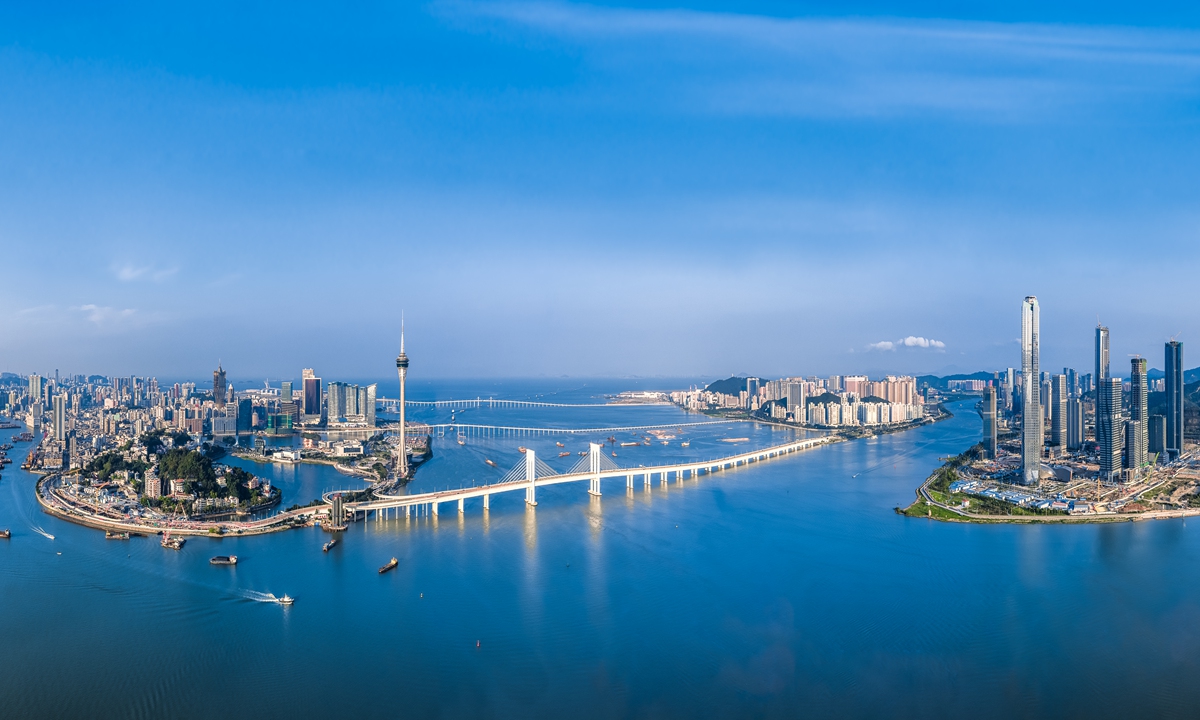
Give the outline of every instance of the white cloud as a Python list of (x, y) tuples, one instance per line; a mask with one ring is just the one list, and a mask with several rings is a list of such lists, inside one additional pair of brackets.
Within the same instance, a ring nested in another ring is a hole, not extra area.
[(178, 268), (158, 268), (154, 266), (137, 266), (128, 263), (121, 265), (115, 265), (111, 268), (119, 281), (130, 282), (141, 280), (148, 280), (154, 282), (161, 282), (177, 273)]
[(942, 350), (946, 347), (944, 342), (938, 340), (917, 336), (910, 336), (894, 341), (883, 341), (872, 343), (866, 347), (870, 350), (893, 351), (899, 348), (916, 348)]
[(132, 317), (137, 311), (131, 308), (121, 309), (105, 306), (100, 306), (93, 304), (87, 304), (81, 306), (76, 309), (84, 314), (89, 321), (98, 325), (108, 325)]
[(623, 9), (562, 2), (448, 2), (437, 4), (447, 16), (504, 23), (568, 40), (592, 51), (592, 69), (621, 76), (623, 88), (645, 84), (652, 98), (678, 101), (709, 112), (812, 116), (866, 115), (956, 111), (991, 118), (1016, 118), (1097, 102), (1135, 103), (1154, 94), (1169, 101), (1192, 92), (1200, 73), (1200, 33), (1138, 28), (931, 20), (795, 17), (674, 10)]

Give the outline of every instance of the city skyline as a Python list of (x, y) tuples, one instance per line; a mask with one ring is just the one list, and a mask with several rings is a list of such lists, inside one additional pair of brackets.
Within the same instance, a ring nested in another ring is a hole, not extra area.
[[(8, 100), (1, 114), (0, 234), (15, 272), (0, 289), (1, 369), (22, 373), (58, 366), (107, 373), (200, 375), (219, 356), (249, 376), (277, 376), (302, 362), (348, 378), (376, 374), (373, 360), (394, 354), (394, 328), (378, 326), (377, 308), (404, 306), (429, 377), (776, 375), (801, 366), (814, 372), (945, 373), (1008, 365), (1020, 342), (1010, 328), (1010, 297), (1036, 294), (1047, 307), (1042, 354), (1046, 367), (1085, 367), (1082, 335), (1098, 316), (1115, 332), (1114, 358), (1145, 352), (1169, 337), (1200, 336), (1184, 287), (1158, 281), (1165, 264), (1185, 275), (1200, 267), (1191, 206), (1200, 142), (1192, 130), (1199, 44), (1188, 9), (1153, 14), (1113, 6), (973, 8), (949, 19), (910, 4), (812, 7), (810, 17), (784, 17), (769, 5), (707, 3), (674, 9), (573, 4), (442, 2), (394, 9), (360, 8), (335, 21), (305, 5), (183, 20), (174, 9), (141, 7), (63, 17), (35, 7), (6, 9), (0, 28), (0, 78)], [(1024, 258), (1037, 254), (1042, 267), (1062, 267), (1088, 283), (1029, 273)], [(1150, 238), (1146, 255), (1115, 263), (1132, 237)], [(344, 344), (315, 343), (305, 338), (336, 327)], [(756, 343), (709, 342), (735, 329)], [(595, 353), (597, 332), (621, 352)], [(717, 73), (708, 57), (730, 63)]]

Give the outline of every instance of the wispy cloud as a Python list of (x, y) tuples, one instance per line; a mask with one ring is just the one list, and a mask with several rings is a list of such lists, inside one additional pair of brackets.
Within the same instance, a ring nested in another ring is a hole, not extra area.
[(1013, 118), (1099, 103), (1128, 103), (1151, 96), (1190, 97), (1196, 94), (1195, 81), (1200, 78), (1200, 33), (1134, 28), (893, 19), (786, 18), (678, 10), (637, 10), (542, 2), (445, 2), (438, 6), (448, 17), (501, 23), (556, 37), (596, 51), (585, 55), (594, 71), (619, 74), (629, 85), (712, 112), (821, 116), (894, 114), (935, 111)]
[(91, 322), (97, 325), (110, 325), (131, 318), (136, 314), (136, 310), (129, 308), (121, 309), (105, 306), (100, 306), (93, 304), (85, 304), (75, 309), (83, 314)]
[(116, 264), (112, 266), (112, 270), (117, 279), (123, 282), (143, 281), (161, 282), (169, 278), (177, 273), (178, 268), (160, 268), (153, 266), (141, 266), (130, 264)]
[(898, 349), (914, 348), (921, 349), (945, 350), (945, 342), (923, 337), (910, 335), (895, 341), (884, 341), (872, 343), (867, 346), (869, 350), (894, 351)]

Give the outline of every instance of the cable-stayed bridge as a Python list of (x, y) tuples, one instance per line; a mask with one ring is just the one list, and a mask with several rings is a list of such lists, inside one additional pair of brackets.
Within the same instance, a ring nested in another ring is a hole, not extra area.
[[(664, 487), (672, 477), (678, 482), (736, 467), (764, 461), (837, 441), (836, 437), (809, 438), (711, 460), (693, 461), (669, 465), (631, 468), (620, 467), (603, 452), (603, 445), (592, 443), (587, 454), (567, 473), (559, 473), (537, 457), (533, 449), (527, 450), (523, 459), (498, 482), (486, 485), (407, 495), (376, 494), (375, 499), (344, 504), (345, 510), (368, 520), (372, 513), (376, 520), (402, 511), (408, 518), (416, 507), (436, 516), (442, 503), (456, 502), (459, 513), (464, 512), (466, 500), (481, 498), (483, 510), (489, 510), (491, 495), (508, 492), (524, 491), (526, 504), (536, 505), (536, 488), (557, 484), (588, 481), (590, 495), (600, 496), (602, 480), (624, 479), (627, 489), (634, 489), (635, 478), (641, 478), (644, 490), (649, 491), (655, 476)], [(333, 492), (324, 494), (324, 499), (329, 503)]]
[(406, 434), (436, 434), (443, 437), (447, 432), (461, 432), (464, 437), (529, 437), (543, 435), (579, 435), (612, 433), (641, 432), (727, 424), (748, 421), (742, 420), (718, 420), (684, 423), (578, 428), (530, 427), (452, 423), (424, 424), (406, 427)]

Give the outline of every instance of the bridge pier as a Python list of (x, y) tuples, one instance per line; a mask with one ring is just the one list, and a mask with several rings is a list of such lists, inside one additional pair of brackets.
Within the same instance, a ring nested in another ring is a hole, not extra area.
[(458, 510), (459, 514), (463, 514), (464, 512), (464, 500), (465, 499), (461, 498), (458, 501)]
[(434, 502), (430, 504), (431, 510), (431, 515), (436, 516), (439, 514), (438, 509), (438, 502)]
[(405, 511), (405, 517), (406, 521), (410, 519), (411, 507), (411, 506), (406, 505), (404, 509)]
[(634, 485), (633, 474), (627, 474), (627, 489), (633, 490)]
[(484, 511), (490, 511), (490, 494), (483, 494), (483, 507)]

